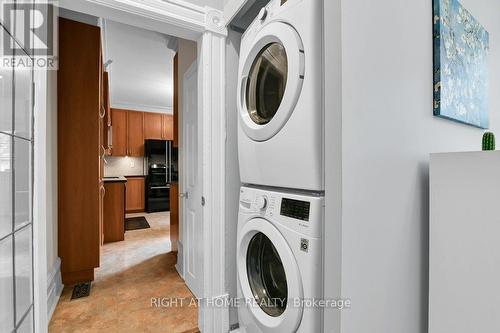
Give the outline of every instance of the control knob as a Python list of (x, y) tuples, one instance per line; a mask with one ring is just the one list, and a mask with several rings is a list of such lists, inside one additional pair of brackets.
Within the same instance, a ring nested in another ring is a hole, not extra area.
[(267, 206), (267, 199), (265, 197), (261, 196), (262, 197), (258, 197), (256, 201), (256, 205), (257, 209), (262, 210), (264, 210)]

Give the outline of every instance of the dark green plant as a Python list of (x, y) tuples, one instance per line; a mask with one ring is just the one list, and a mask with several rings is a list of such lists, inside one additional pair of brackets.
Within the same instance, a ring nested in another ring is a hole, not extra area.
[(496, 149), (495, 144), (495, 137), (494, 133), (490, 132), (486, 132), (485, 134), (484, 132), (482, 143), (482, 150), (485, 151), (491, 151)]

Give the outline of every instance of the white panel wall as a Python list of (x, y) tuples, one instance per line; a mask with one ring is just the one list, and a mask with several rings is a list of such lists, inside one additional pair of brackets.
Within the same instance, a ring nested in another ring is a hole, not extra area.
[[(383, 1), (349, 0), (342, 2), (342, 143), (343, 147), (342, 160), (342, 215), (342, 295), (352, 299), (352, 309), (342, 312), (342, 333), (408, 333), (427, 332), (428, 292), (428, 242), (429, 204), (428, 169), (429, 153), (438, 152), (480, 150), (482, 130), (434, 117), (432, 113), (432, 1), (387, 0)], [(491, 54), (490, 59), (491, 81), (490, 97), (491, 123), (494, 130), (500, 130), (500, 15), (500, 3), (496, 0), (463, 0), (462, 2), (490, 32)], [(332, 154), (333, 144), (327, 142), (327, 153)]]
[(491, 333), (500, 332), (500, 316), (498, 316), (498, 305), (500, 301), (500, 291), (498, 287), (500, 279), (500, 208), (500, 151), (492, 152), (438, 154), (431, 156), (430, 256), (430, 292), (429, 333), (451, 332), (456, 333), (468, 333), (472, 332)]

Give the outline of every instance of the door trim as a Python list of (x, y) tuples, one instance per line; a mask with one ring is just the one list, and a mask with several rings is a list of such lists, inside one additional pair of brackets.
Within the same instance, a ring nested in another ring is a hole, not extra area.
[[(202, 160), (199, 164), (202, 168), (202, 192), (207, 202), (202, 211), (204, 232), (202, 249), (204, 253), (202, 297), (206, 299), (229, 298), (226, 288), (225, 265), (225, 139), (226, 135), (225, 120), (225, 43), (227, 32), (222, 12), (213, 8), (197, 6), (178, 0), (144, 0), (140, 1), (128, 0), (60, 0), (59, 5), (64, 8), (171, 35), (198, 42), (198, 84), (200, 88), (198, 92), (200, 131), (202, 139)], [(45, 156), (45, 146), (34, 154), (39, 177), (35, 187), (35, 202), (40, 208), (37, 212), (39, 231), (35, 236), (35, 246), (38, 250), (35, 261), (35, 270), (38, 277), (38, 283), (35, 287), (35, 306), (36, 310), (35, 323), (38, 332), (47, 332), (46, 297), (46, 275), (40, 267), (46, 265), (46, 252), (47, 238), (44, 230), (46, 220), (38, 216), (44, 214), (46, 190), (45, 177), (39, 176), (45, 174)], [(199, 306), (199, 328), (204, 332), (229, 332), (229, 307), (218, 308)], [(52, 112), (51, 101), (40, 98), (36, 102), (41, 104), (35, 110), (35, 132), (44, 138), (38, 137), (37, 143), (41, 146), (50, 135), (43, 122), (46, 110)], [(38, 82), (46, 81), (47, 71)]]

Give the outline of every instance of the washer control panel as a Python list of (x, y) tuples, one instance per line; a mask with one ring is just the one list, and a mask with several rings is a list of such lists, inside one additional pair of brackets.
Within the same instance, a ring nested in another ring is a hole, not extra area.
[(281, 202), (281, 206), (280, 215), (304, 221), (309, 221), (310, 207), (310, 202), (306, 201), (297, 200), (291, 199), (284, 197)]
[(286, 193), (243, 187), (240, 192), (240, 214), (260, 216), (274, 222), (279, 223), (313, 237), (319, 237), (321, 230), (323, 218), (323, 197), (305, 195), (293, 193)]

